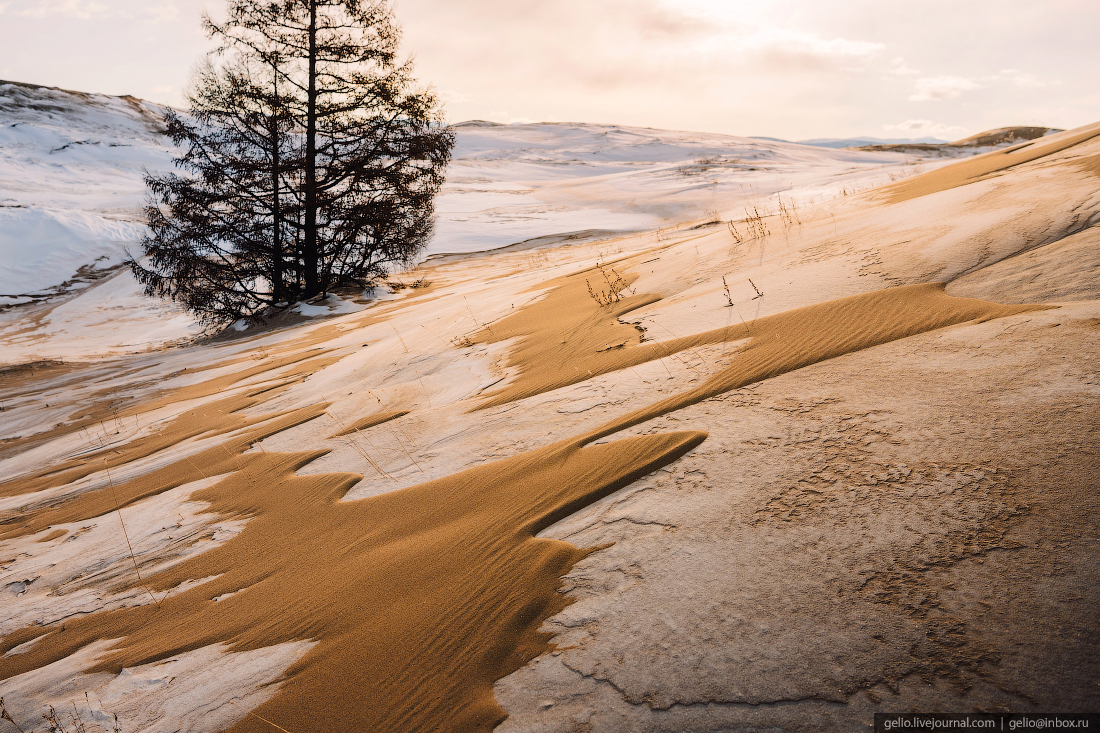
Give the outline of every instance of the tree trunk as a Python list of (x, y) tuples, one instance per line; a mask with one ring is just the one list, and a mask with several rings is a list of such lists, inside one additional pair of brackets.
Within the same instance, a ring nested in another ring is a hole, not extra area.
[(305, 172), (303, 265), (305, 270), (305, 288), (304, 297), (308, 298), (321, 293), (317, 228), (316, 134), (317, 120), (317, 100), (316, 79), (317, 57), (317, 17), (316, 0), (310, 0), (310, 20), (308, 34), (309, 49), (308, 64), (308, 75), (305, 165)]
[(273, 227), (272, 246), (273, 265), (272, 270), (272, 297), (275, 303), (283, 302), (286, 298), (284, 284), (284, 257), (282, 239), (279, 179), (280, 171), (278, 116), (278, 102), (276, 97), (276, 108), (272, 116), (271, 131), (272, 157), (272, 223)]

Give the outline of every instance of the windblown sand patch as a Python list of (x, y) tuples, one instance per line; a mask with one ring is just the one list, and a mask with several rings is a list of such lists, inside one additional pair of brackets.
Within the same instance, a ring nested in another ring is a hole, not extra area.
[[(0, 453), (7, 454), (18, 448), (26, 448), (85, 429), (103, 444), (110, 442), (103, 433), (112, 431), (104, 427), (113, 421), (138, 416), (175, 403), (205, 398), (217, 394), (239, 383), (268, 372), (276, 372), (270, 378), (282, 380), (283, 386), (299, 382), (311, 374), (339, 360), (340, 356), (324, 356), (328, 351), (316, 349), (264, 359), (251, 367), (188, 386), (167, 389), (152, 399), (140, 403), (127, 405), (128, 399), (117, 385), (92, 393), (85, 404), (78, 404), (69, 421), (60, 424), (49, 430), (10, 440)], [(210, 425), (207, 429), (188, 435), (168, 433), (137, 440), (123, 448), (116, 447), (95, 453), (85, 453), (81, 457), (26, 477), (0, 482), (0, 497), (17, 495), (67, 483), (81, 476), (69, 473), (64, 474), (73, 477), (59, 483), (40, 481), (46, 475), (91, 466), (92, 458), (107, 457), (109, 466), (120, 465), (175, 444), (182, 439), (203, 433), (216, 434), (216, 425)], [(194, 373), (230, 365), (244, 359), (238, 358), (209, 366), (183, 370), (179, 374)], [(281, 374), (278, 370), (296, 365), (300, 365)], [(102, 463), (82, 475), (103, 468)], [(8, 397), (24, 396), (29, 393), (23, 392)], [(114, 457), (123, 455), (123, 450), (128, 451), (125, 458)]]
[[(163, 433), (169, 433), (157, 450), (168, 450), (185, 438), (206, 433), (217, 435), (254, 426), (260, 426), (220, 444), (179, 460), (130, 481), (83, 493), (65, 502), (0, 520), (0, 540), (36, 533), (53, 525), (95, 518), (149, 497), (191, 482), (226, 473), (245, 470), (254, 457), (241, 455), (255, 442), (325, 414), (327, 403), (291, 411), (248, 418), (233, 413), (259, 403), (254, 392), (196, 408), (176, 419)], [(106, 455), (88, 460), (85, 465), (61, 471), (50, 471), (22, 483), (26, 492), (64, 485), (94, 472), (115, 467), (146, 455), (148, 444), (133, 441), (141, 445), (126, 452), (103, 451)], [(178, 439), (168, 443), (173, 435)]]
[(952, 294), (993, 300), (1006, 303), (1100, 300), (1100, 225), (1095, 225), (1058, 240), (1004, 259), (955, 279), (947, 287)]
[[(277, 372), (271, 378), (280, 380), (278, 384), (264, 386), (234, 397), (201, 406), (178, 417), (158, 432), (137, 438), (121, 446), (106, 446), (59, 463), (27, 476), (0, 483), (0, 497), (20, 495), (65, 485), (98, 471), (123, 465), (177, 445), (180, 441), (197, 436), (214, 436), (243, 428), (269, 418), (246, 418), (233, 414), (266, 401), (273, 395), (260, 396), (272, 390), (299, 382), (320, 369), (338, 361), (340, 357), (307, 358), (319, 352), (308, 352), (284, 357), (241, 371), (222, 376), (199, 384), (172, 390), (149, 403), (120, 412), (113, 412), (106, 406), (99, 405), (77, 422), (57, 428), (60, 433), (66, 434), (103, 421), (146, 413), (170, 404), (207, 397), (248, 378), (271, 371)], [(296, 368), (283, 372), (277, 370), (295, 364)], [(100, 436), (103, 443), (108, 442), (105, 436)], [(207, 475), (219, 473), (211, 470)]]
[[(675, 410), (701, 399), (829, 358), (937, 328), (973, 320), (986, 320), (1044, 306), (1004, 305), (945, 295), (943, 284), (922, 284), (898, 287), (823, 303), (660, 343), (642, 344), (640, 328), (619, 322), (620, 316), (661, 299), (655, 295), (636, 295), (602, 307), (587, 295), (586, 279), (592, 275), (587, 271), (561, 278), (544, 298), (524, 307), (479, 334), (474, 341), (489, 343), (515, 338), (506, 363), (517, 375), (503, 387), (488, 394), (478, 409), (504, 404), (704, 345), (750, 339), (733, 364), (695, 390), (659, 403)], [(654, 406), (652, 417), (668, 410)]]
[[(38, 638), (24, 653), (0, 659), (0, 678), (5, 679), (62, 659), (101, 639), (120, 639), (89, 671), (110, 671), (161, 660), (185, 651), (222, 643), (239, 652), (308, 638), (317, 644), (288, 670), (280, 692), (254, 712), (288, 730), (490, 730), (505, 717), (492, 698), (492, 683), (550, 647), (548, 635), (537, 631), (543, 620), (565, 608), (559, 577), (590, 551), (534, 535), (563, 517), (680, 457), (707, 437), (703, 432), (664, 433), (590, 446), (597, 439), (726, 391), (830, 358), (944, 326), (1011, 315), (1043, 306), (1007, 306), (945, 295), (940, 284), (901, 287), (829, 302), (662, 344), (589, 350), (590, 342), (547, 368), (540, 360), (558, 345), (545, 339), (538, 324), (493, 326), (493, 331), (528, 333), (517, 342), (520, 396), (671, 353), (668, 349), (751, 337), (726, 368), (699, 387), (628, 414), (573, 439), (399, 491), (352, 502), (340, 501), (361, 476), (347, 473), (298, 476), (294, 473), (327, 451), (241, 454), (256, 440), (324, 413), (324, 404), (300, 409), (260, 423), (240, 423), (241, 434), (221, 446), (109, 490), (89, 493), (26, 518), (9, 536), (41, 531), (52, 523), (97, 515), (202, 476), (229, 470), (233, 475), (191, 496), (219, 515), (251, 519), (240, 534), (207, 553), (188, 559), (145, 579), (155, 594), (201, 577), (214, 579), (148, 606), (97, 613), (54, 626), (25, 628), (0, 641), (0, 654)], [(562, 322), (590, 319), (601, 337), (637, 334), (612, 316), (630, 303), (595, 310), (577, 307), (544, 327), (561, 336)], [(270, 730), (255, 718), (244, 718), (232, 731)]]
[[(315, 639), (318, 644), (290, 669), (280, 693), (254, 712), (289, 730), (478, 730), (490, 730), (505, 717), (492, 698), (492, 683), (547, 648), (548, 635), (536, 632), (541, 622), (567, 604), (557, 591), (561, 574), (587, 553), (566, 543), (533, 538), (537, 532), (579, 508), (678, 458), (704, 439), (704, 433), (686, 432), (636, 438), (585, 448), (579, 440), (562, 443), (405, 490), (354, 502), (339, 501), (360, 476), (346, 473), (299, 477), (293, 473), (325, 452), (250, 454), (242, 470), (192, 498), (211, 503), (210, 512), (253, 517), (242, 533), (225, 544), (152, 577), (148, 582), (157, 594), (187, 579), (217, 576), (214, 580), (153, 605), (100, 613), (50, 628), (27, 628), (0, 643), (3, 653), (38, 636), (43, 638), (25, 653), (0, 660), (1, 679), (59, 660), (100, 639), (125, 638), (87, 671), (116, 671), (225, 641), (233, 651), (253, 650), (292, 640)], [(247, 717), (231, 730), (270, 730), (265, 724)]]
[(977, 156), (883, 187), (880, 191), (888, 203), (892, 204), (973, 183), (995, 173), (1057, 153), (1090, 140), (1100, 134), (1100, 125), (1091, 125), (1076, 133), (1056, 136), (1051, 139), (1034, 141)]

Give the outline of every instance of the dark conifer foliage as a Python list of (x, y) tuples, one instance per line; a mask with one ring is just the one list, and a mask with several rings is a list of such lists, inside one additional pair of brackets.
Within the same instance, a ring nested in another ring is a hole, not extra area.
[(398, 63), (399, 32), (387, 1), (377, 0), (230, 0), (224, 24), (203, 16), (204, 28), (221, 46), (195, 73), (188, 94), (191, 115), (168, 115), (168, 133), (183, 152), (175, 163), (185, 174), (147, 175), (150, 201), (146, 209), (151, 233), (141, 244), (147, 260), (130, 266), (148, 294), (174, 298), (209, 323), (223, 323), (245, 317), (256, 319), (271, 308), (343, 287), (366, 287), (396, 266), (406, 265), (424, 248), (433, 230), (434, 197), (441, 186), (454, 141), (453, 132), (443, 126), (441, 110), (433, 91), (415, 86), (410, 62)]

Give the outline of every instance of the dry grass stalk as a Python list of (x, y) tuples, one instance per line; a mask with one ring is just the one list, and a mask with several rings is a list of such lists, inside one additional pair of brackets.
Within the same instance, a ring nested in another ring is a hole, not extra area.
[(751, 212), (745, 207), (745, 217), (740, 221), (745, 228), (744, 235), (737, 228), (733, 220), (727, 221), (727, 226), (736, 243), (763, 238), (769, 235), (770, 231), (764, 219), (764, 215), (759, 212), (758, 208), (754, 205)]
[(739, 244), (743, 242), (744, 238), (742, 234), (738, 231), (735, 225), (733, 220), (727, 221), (727, 226), (731, 234), (734, 239), (735, 243)]
[(3, 698), (0, 696), (0, 719), (6, 720), (12, 724), (20, 733), (25, 733), (20, 726), (16, 723), (7, 710)]
[(624, 298), (623, 293), (627, 288), (627, 282), (612, 268), (608, 268), (614, 276), (614, 280), (608, 275), (603, 266), (597, 263), (596, 267), (600, 272), (604, 279), (608, 289), (609, 290), (605, 293), (602, 288), (598, 291), (594, 290), (590, 282), (586, 279), (586, 283), (590, 297), (601, 307), (616, 303), (620, 301)]
[(109, 481), (109, 488), (112, 500), (116, 507), (116, 510), (133, 565), (139, 582), (151, 597), (155, 605), (159, 608), (160, 604), (151, 590), (141, 577), (135, 555), (132, 548), (121, 512), (121, 507), (118, 502), (112, 477), (108, 467), (105, 468)]
[(722, 279), (724, 289), (724, 293), (727, 300), (727, 304), (726, 307), (730, 307), (734, 306), (729, 288), (724, 275), (723, 274)]
[(493, 333), (490, 322), (483, 325), (479, 323), (472, 310), (465, 295), (462, 295), (463, 299), (466, 305), (466, 307), (472, 319), (479, 328), (485, 327), (491, 333)]
[(415, 459), (402, 443), (400, 439), (397, 435), (395, 431), (391, 430), (397, 443), (405, 453), (406, 455), (421, 473), (424, 473), (423, 470)]
[(393, 421), (393, 427), (398, 430), (399, 430), (409, 444), (416, 448), (418, 447), (415, 442), (401, 426), (399, 421)]
[(785, 204), (780, 194), (778, 197), (780, 216), (784, 224), (785, 228), (789, 228), (795, 225), (801, 226), (802, 224), (797, 211), (797, 206), (793, 198), (790, 200), (789, 205)]
[(409, 288), (414, 289), (424, 288), (430, 286), (432, 283), (424, 278), (408, 283), (397, 281), (387, 281), (385, 284), (390, 288), (392, 293), (396, 293), (401, 290)]
[(278, 725), (262, 717), (242, 708), (234, 701), (230, 699), (230, 703), (239, 709), (243, 711), (248, 715), (268, 724), (285, 733), (290, 733), (290, 732)]
[[(374, 461), (358, 443), (350, 438), (348, 438), (349, 443), (359, 452), (362, 457), (370, 463), (376, 470), (379, 474), (391, 480), (396, 480), (389, 474), (382, 469), (378, 463)], [(356, 436), (361, 435), (361, 430), (357, 429), (354, 432)]]
[(395, 332), (398, 337), (400, 342), (401, 342), (403, 347), (407, 354), (410, 353), (402, 338), (393, 323), (391, 323), (391, 327)]
[[(381, 468), (379, 464), (375, 462), (357, 442), (349, 437), (346, 442), (353, 447), (379, 474), (391, 480), (396, 480)], [(344, 432), (346, 428), (342, 421), (332, 412), (327, 413), (333, 420), (337, 422), (341, 432)], [(358, 429), (353, 432), (358, 435), (362, 432)]]

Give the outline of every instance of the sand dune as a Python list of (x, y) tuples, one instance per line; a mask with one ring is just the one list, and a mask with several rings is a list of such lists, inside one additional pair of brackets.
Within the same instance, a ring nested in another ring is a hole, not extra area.
[(876, 709), (1087, 709), (1100, 701), (1090, 681), (1096, 673), (1097, 567), (1097, 366), (1100, 314), (1092, 247), (1100, 205), (1086, 161), (1100, 152), (1098, 125), (959, 163), (867, 193), (800, 207), (800, 223), (768, 214), (768, 235), (736, 242), (725, 225), (702, 220), (665, 231), (436, 260), (410, 276), (433, 283), (363, 309), (235, 338), (70, 369), (43, 369), (0, 384), (4, 436), (14, 447), (0, 463), (0, 582), (11, 616), (0, 642), (0, 690), (20, 725), (31, 725), (45, 706), (79, 698), (81, 715), (117, 714), (129, 730), (239, 730), (679, 730), (749, 728), (859, 731)]
[[(220, 548), (145, 579), (152, 596), (197, 578), (218, 578), (149, 607), (96, 614), (60, 626), (11, 634), (0, 647), (3, 653), (37, 638), (34, 647), (0, 664), (0, 676), (12, 676), (59, 660), (98, 640), (121, 639), (88, 673), (148, 664), (215, 643), (230, 643), (231, 651), (248, 651), (294, 641), (319, 641), (294, 667), (281, 691), (255, 713), (294, 727), (336, 728), (349, 717), (359, 726), (397, 730), (490, 730), (505, 718), (492, 700), (491, 684), (549, 648), (535, 629), (563, 607), (558, 578), (587, 553), (534, 535), (565, 516), (672, 461), (705, 439), (706, 433), (665, 433), (583, 448), (595, 440), (724, 392), (827, 359), (948, 325), (1027, 312), (1036, 306), (1004, 306), (945, 296), (935, 284), (885, 290), (801, 309), (661, 347), (635, 348), (618, 356), (616, 366), (591, 364), (580, 355), (564, 353), (554, 364), (594, 375), (642, 363), (684, 348), (757, 334), (732, 364), (706, 383), (569, 440), (433, 482), (344, 505), (338, 501), (362, 476), (333, 473), (298, 479), (293, 474), (319, 454), (241, 453), (248, 445), (322, 415), (326, 404), (274, 417), (232, 441), (130, 482), (83, 494), (55, 509), (25, 514), (0, 539), (35, 533), (53, 525), (91, 520), (154, 494), (213, 474), (233, 474), (192, 498), (211, 502), (209, 512), (251, 519), (244, 532)], [(168, 446), (192, 435), (194, 422), (205, 426), (256, 403), (254, 392), (187, 414), (160, 433)], [(541, 390), (523, 386), (545, 355), (527, 351), (514, 399), (562, 386), (563, 379), (539, 380)], [(39, 479), (16, 483), (22, 493), (64, 484), (84, 475), (56, 468)], [(577, 287), (561, 286), (539, 305), (560, 312)], [(124, 463), (157, 448), (130, 446), (114, 451)], [(363, 420), (359, 430), (408, 413), (393, 412)], [(253, 427), (242, 417), (228, 427), (214, 422), (214, 432)], [(264, 729), (251, 717), (235, 729)], [(99, 467), (92, 456), (82, 459), (89, 473)], [(309, 570), (324, 566), (324, 585)], [(563, 330), (535, 317), (554, 334)], [(590, 319), (595, 305), (581, 303)], [(359, 685), (340, 684), (349, 674)]]

